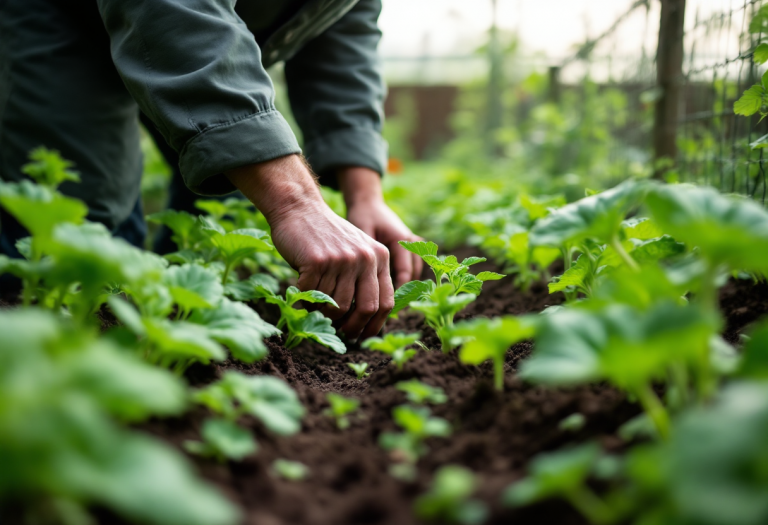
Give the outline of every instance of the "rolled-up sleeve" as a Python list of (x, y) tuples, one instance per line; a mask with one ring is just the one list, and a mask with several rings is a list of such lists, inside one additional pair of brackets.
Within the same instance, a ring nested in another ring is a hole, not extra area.
[(308, 161), (324, 184), (335, 185), (334, 169), (343, 166), (363, 166), (384, 174), (387, 157), (387, 146), (381, 134), (383, 119), (383, 103), (385, 91), (377, 49), (381, 36), (377, 23), (381, 8), (381, 0), (360, 0), (357, 5), (326, 31), (308, 43), (293, 57), (286, 62), (285, 71), (288, 93), (294, 116), (304, 135), (304, 152)]
[(254, 38), (234, 10), (234, 0), (98, 0), (99, 9), (110, 37), (112, 58), (128, 90), (148, 117), (152, 120), (171, 147), (179, 152), (181, 172), (189, 189), (202, 194), (225, 194), (235, 189), (222, 172), (248, 164), (261, 162), (301, 151), (290, 126), (274, 106), (274, 87), (261, 62), (261, 52)]

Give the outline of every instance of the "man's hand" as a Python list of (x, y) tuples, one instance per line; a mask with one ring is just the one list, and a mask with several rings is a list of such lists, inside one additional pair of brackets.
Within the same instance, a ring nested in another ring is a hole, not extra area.
[(347, 207), (347, 219), (361, 230), (383, 245), (389, 250), (396, 288), (412, 280), (420, 279), (423, 264), (421, 258), (407, 251), (398, 244), (399, 240), (415, 241), (420, 239), (412, 233), (402, 221), (386, 204), (383, 199), (380, 176), (374, 171), (359, 166), (341, 169), (337, 174), (340, 188), (343, 194)]
[(229, 178), (264, 214), (271, 227), (273, 241), (277, 249), (289, 264), (299, 272), (298, 286), (302, 290), (319, 290), (333, 297), (340, 307), (326, 313), (336, 321), (349, 313), (340, 329), (352, 340), (374, 336), (380, 331), (394, 305), (394, 293), (389, 271), (389, 253), (386, 247), (334, 213), (324, 202), (316, 183), (310, 172), (299, 156), (291, 155), (263, 163), (242, 167), (227, 173)]

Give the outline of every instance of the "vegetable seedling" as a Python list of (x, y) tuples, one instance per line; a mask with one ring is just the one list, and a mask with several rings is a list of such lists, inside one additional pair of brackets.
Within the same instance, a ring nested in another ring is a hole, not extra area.
[(422, 241), (414, 242), (400, 241), (400, 245), (409, 251), (421, 257), (431, 268), (436, 280), (412, 281), (400, 287), (395, 293), (395, 306), (392, 313), (395, 314), (407, 306), (424, 314), (426, 323), (436, 331), (441, 341), (443, 351), (450, 350), (449, 340), (443, 329), (453, 325), (454, 316), (477, 298), (485, 281), (502, 279), (505, 275), (486, 271), (474, 275), (469, 273), (469, 268), (473, 265), (486, 261), (485, 257), (471, 257), (459, 262), (455, 256), (437, 256), (438, 247), (435, 243)]
[(395, 384), (397, 389), (405, 393), (408, 401), (414, 404), (420, 405), (428, 403), (435, 404), (441, 404), (446, 402), (448, 398), (443, 389), (439, 387), (433, 387), (415, 379), (405, 381), (401, 381)]
[(348, 363), (348, 366), (355, 372), (357, 379), (361, 380), (370, 375), (370, 373), (366, 371), (369, 367), (369, 364), (365, 362), (360, 363)]
[(346, 345), (336, 336), (336, 332), (332, 325), (332, 321), (324, 316), (319, 311), (309, 312), (305, 309), (298, 309), (293, 307), (296, 302), (300, 301), (319, 304), (329, 304), (338, 308), (336, 302), (328, 295), (315, 290), (302, 292), (293, 286), (288, 288), (284, 298), (262, 286), (256, 286), (257, 295), (269, 303), (277, 305), (280, 310), (280, 317), (277, 328), (287, 328), (288, 334), (285, 344), (287, 349), (295, 348), (301, 341), (308, 339), (319, 343), (331, 349), (340, 354), (346, 353)]
[(365, 340), (361, 345), (364, 348), (374, 351), (378, 351), (391, 356), (392, 362), (396, 364), (398, 370), (401, 370), (404, 364), (414, 356), (416, 355), (417, 351), (413, 349), (406, 349), (409, 345), (417, 343), (421, 336), (420, 332), (409, 334), (402, 332), (387, 333), (384, 337), (373, 337)]
[(503, 496), (504, 504), (511, 506), (524, 506), (546, 499), (558, 497), (565, 499), (585, 516), (590, 522), (598, 525), (612, 523), (614, 519), (614, 511), (585, 484), (600, 456), (600, 448), (595, 444), (590, 444), (537, 456), (531, 463), (528, 477), (508, 487)]
[(475, 525), (483, 523), (487, 517), (488, 511), (484, 503), (470, 498), (476, 489), (477, 483), (472, 472), (462, 467), (454, 465), (448, 465), (440, 468), (435, 474), (430, 490), (417, 498), (414, 504), (414, 509), (417, 516), (426, 521), (443, 524)]
[(239, 426), (235, 422), (224, 419), (206, 419), (203, 424), (201, 432), (202, 441), (187, 440), (182, 444), (187, 452), (205, 457), (212, 457), (223, 463), (228, 459), (235, 461), (239, 461), (257, 451), (257, 445), (251, 433)]
[(450, 424), (444, 419), (431, 416), (431, 412), (427, 407), (419, 406), (415, 407), (407, 405), (402, 405), (394, 408), (392, 413), (394, 421), (404, 431), (400, 433), (384, 432), (379, 436), (379, 443), (381, 447), (392, 453), (395, 458), (408, 463), (414, 463), (429, 450), (424, 443), (429, 437), (448, 437), (451, 433)]
[(494, 386), (497, 391), (502, 391), (504, 384), (504, 364), (507, 350), (514, 344), (532, 337), (535, 332), (535, 322), (533, 318), (505, 316), (493, 319), (479, 318), (457, 324), (449, 332), (450, 336), (458, 338), (464, 341), (459, 356), (460, 360), (464, 363), (477, 365), (489, 359), (493, 361), (494, 369)]
[(289, 481), (301, 481), (305, 479), (309, 476), (310, 472), (309, 468), (304, 463), (278, 458), (272, 464), (272, 473), (276, 476)]
[(327, 415), (335, 419), (336, 425), (338, 429), (343, 430), (347, 429), (350, 425), (349, 415), (355, 412), (360, 407), (360, 401), (353, 398), (348, 398), (335, 393), (327, 393), (326, 398), (330, 406), (323, 412)]

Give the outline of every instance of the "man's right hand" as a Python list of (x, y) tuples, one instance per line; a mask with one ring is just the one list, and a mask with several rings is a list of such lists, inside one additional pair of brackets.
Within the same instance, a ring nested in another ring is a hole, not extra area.
[(298, 286), (302, 290), (319, 290), (333, 297), (340, 307), (329, 312), (329, 317), (335, 320), (340, 319), (352, 311), (340, 329), (352, 340), (374, 336), (380, 331), (394, 305), (394, 292), (389, 269), (389, 252), (385, 247), (333, 212), (324, 202), (316, 182), (306, 165), (298, 155), (291, 155), (263, 163), (246, 166), (230, 171), (227, 175), (232, 182), (265, 216), (271, 227), (273, 241), (278, 251), (299, 274)]

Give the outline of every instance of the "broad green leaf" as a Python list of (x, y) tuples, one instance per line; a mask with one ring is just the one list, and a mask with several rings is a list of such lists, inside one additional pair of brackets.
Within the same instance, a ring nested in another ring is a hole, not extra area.
[(765, 88), (761, 85), (754, 85), (746, 90), (743, 94), (734, 104), (734, 111), (736, 115), (749, 116), (753, 115), (759, 111), (763, 105), (763, 98), (766, 93)]
[(434, 282), (429, 280), (424, 281), (412, 281), (405, 284), (396, 290), (395, 295), (395, 305), (392, 314), (395, 314), (410, 305), (411, 302), (420, 300), (424, 295), (430, 293), (434, 288)]
[(248, 301), (257, 298), (263, 297), (263, 292), (258, 292), (257, 287), (261, 287), (276, 295), (279, 291), (280, 284), (275, 278), (268, 274), (259, 273), (251, 275), (247, 280), (226, 283), (224, 290), (225, 295), (237, 301)]
[(284, 479), (291, 481), (300, 481), (307, 478), (310, 473), (309, 468), (301, 462), (285, 460), (286, 459), (278, 458), (272, 464), (272, 470), (274, 474)]
[(588, 238), (601, 243), (609, 243), (618, 232), (627, 213), (637, 206), (642, 199), (647, 186), (642, 182), (627, 181), (612, 189), (564, 206), (536, 222), (529, 235), (530, 246), (548, 246), (558, 248), (567, 245), (579, 243)]
[(226, 355), (222, 347), (209, 336), (209, 332), (205, 327), (189, 322), (172, 322), (165, 319), (145, 319), (144, 324), (147, 337), (155, 348), (161, 362), (174, 363), (180, 361), (191, 360), (207, 364), (213, 361), (221, 361), (225, 359)]
[(17, 183), (10, 183), (0, 182), (0, 204), (12, 215), (36, 238), (49, 238), (56, 226), (65, 223), (81, 224), (87, 214), (88, 210), (85, 204), (78, 200), (64, 196), (46, 187), (36, 185), (30, 181), (26, 180)]
[(755, 34), (764, 33), (768, 33), (768, 9), (766, 9), (766, 6), (761, 6), (755, 14), (751, 19), (749, 25), (749, 33)]
[(302, 292), (297, 288), (291, 285), (286, 292), (286, 301), (289, 306), (293, 306), (297, 301), (302, 301), (310, 303), (327, 303), (337, 308), (339, 308), (337, 304), (331, 297), (324, 293), (316, 290), (311, 290)]
[(547, 195), (534, 197), (523, 193), (519, 198), (520, 205), (527, 210), (531, 221), (535, 221), (548, 215), (553, 208), (559, 208), (565, 205), (567, 201), (563, 195), (555, 195), (551, 196)]
[(332, 326), (332, 321), (319, 312), (311, 312), (297, 320), (289, 320), (288, 324), (291, 336), (295, 336), (304, 339), (310, 339), (323, 345), (340, 354), (345, 354), (347, 350), (346, 347), (336, 334), (336, 330)]
[(421, 336), (420, 332), (408, 334), (404, 332), (395, 332), (386, 334), (382, 337), (372, 337), (367, 339), (361, 343), (361, 347), (364, 348), (385, 353), (390, 355), (399, 349), (403, 349), (417, 342)]
[(593, 288), (591, 299), (592, 303), (604, 305), (619, 303), (629, 305), (639, 309), (644, 310), (660, 302), (667, 301), (683, 305), (688, 304), (684, 297), (687, 290), (687, 286), (674, 283), (667, 277), (664, 269), (657, 265), (644, 265), (639, 272), (625, 267), (619, 268), (604, 278), (599, 279)]
[(658, 186), (647, 196), (647, 204), (655, 219), (670, 235), (692, 247), (698, 247), (703, 257), (716, 264), (728, 264), (731, 269), (741, 269), (751, 271), (768, 271), (768, 211), (758, 204), (746, 199), (722, 195), (712, 188), (678, 185), (674, 186)]
[(507, 276), (505, 275), (494, 272), (488, 271), (479, 272), (475, 277), (482, 282), (499, 280)]
[(528, 477), (511, 485), (503, 494), (503, 502), (509, 506), (522, 506), (553, 497), (566, 496), (573, 493), (583, 486), (593, 467), (596, 463), (600, 454), (600, 447), (592, 442), (578, 447), (539, 455), (534, 458), (529, 467), (529, 473)]
[(451, 433), (451, 428), (449, 423), (445, 419), (431, 417), (431, 412), (427, 407), (419, 406), (414, 407), (406, 405), (402, 405), (394, 408), (392, 413), (395, 423), (408, 433), (423, 439), (430, 437), (448, 437)]
[(263, 231), (255, 229), (241, 229), (223, 235), (217, 232), (212, 235), (210, 240), (213, 245), (219, 249), (222, 255), (230, 264), (234, 264), (244, 258), (249, 256), (258, 251), (270, 251), (274, 248), (271, 242), (269, 234)]
[(623, 231), (626, 238), (631, 239), (647, 240), (663, 236), (665, 232), (652, 220), (648, 218), (640, 218), (638, 219), (628, 219), (622, 223)]
[(121, 322), (136, 335), (146, 335), (146, 330), (140, 314), (132, 304), (125, 300), (116, 296), (111, 296), (106, 300), (116, 318)]
[(434, 242), (428, 241), (419, 241), (413, 242), (403, 241), (399, 241), (399, 243), (402, 247), (411, 252), (422, 257), (429, 255), (436, 256), (438, 251), (438, 246)]
[(267, 348), (262, 340), (271, 336), (280, 334), (280, 330), (260, 318), (256, 312), (245, 304), (231, 301), (227, 299), (220, 299), (219, 305), (215, 309), (196, 310), (189, 319), (190, 322), (205, 327), (208, 337), (227, 346), (234, 357), (246, 363), (250, 363), (263, 358), (267, 355)]
[(591, 280), (593, 276), (593, 267), (591, 261), (585, 254), (579, 256), (574, 264), (560, 276), (548, 284), (548, 289), (550, 294), (562, 291), (566, 291), (569, 287), (573, 287), (582, 292), (591, 295)]
[(187, 451), (200, 455), (217, 457), (222, 460), (226, 458), (238, 462), (257, 451), (257, 445), (251, 433), (247, 430), (240, 427), (234, 422), (223, 419), (208, 419), (203, 422), (201, 433), (204, 442), (187, 441), (183, 444)]
[(655, 239), (650, 239), (641, 243), (637, 244), (631, 252), (632, 258), (642, 265), (659, 261), (685, 253), (685, 245), (678, 242), (669, 235), (665, 235)]
[(466, 258), (460, 263), (463, 265), (468, 267), (479, 263), (486, 262), (487, 260), (486, 258), (482, 257), (468, 257), (470, 258)]
[(195, 231), (198, 227), (198, 222), (196, 218), (188, 212), (172, 210), (171, 209), (146, 216), (149, 222), (166, 226), (173, 232), (172, 239), (175, 244), (183, 251), (191, 246), (193, 240), (195, 240)]
[(768, 43), (760, 43), (755, 49), (753, 55), (755, 63), (759, 64), (763, 64), (768, 61)]
[(31, 162), (23, 166), (21, 171), (31, 177), (39, 184), (54, 189), (64, 182), (68, 181), (75, 182), (80, 182), (80, 178), (78, 173), (69, 169), (75, 166), (73, 162), (63, 159), (58, 150), (50, 150), (44, 147), (38, 147), (31, 151), (29, 155)]
[(248, 376), (235, 372), (227, 372), (224, 380), (233, 382), (233, 390), (244, 411), (259, 419), (270, 431), (282, 436), (293, 435), (301, 429), (301, 420), (305, 412), (295, 391), (285, 382), (272, 376)]
[(757, 380), (764, 380), (768, 379), (768, 323), (762, 322), (755, 330), (750, 333), (749, 339), (745, 345), (742, 354), (742, 358), (739, 366), (737, 372), (738, 377)]
[(197, 308), (211, 308), (217, 305), (223, 296), (223, 287), (218, 276), (213, 272), (199, 265), (186, 264), (181, 266), (173, 266), (166, 269), (163, 275), (163, 283), (167, 286), (176, 303), (186, 310)]

